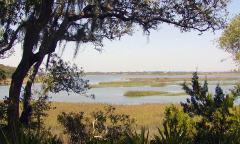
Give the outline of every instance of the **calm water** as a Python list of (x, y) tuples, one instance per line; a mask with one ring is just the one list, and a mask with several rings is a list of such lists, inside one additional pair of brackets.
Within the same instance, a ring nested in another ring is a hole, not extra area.
[[(166, 85), (168, 86), (160, 87), (152, 87), (148, 86), (136, 87), (118, 87), (98, 88), (94, 88), (88, 91), (88, 94), (93, 94), (95, 95), (95, 99), (90, 98), (85, 96), (77, 95), (79, 94), (70, 93), (69, 95), (65, 92), (61, 92), (57, 94), (50, 93), (49, 95), (52, 97), (52, 101), (63, 102), (74, 102), (97, 103), (120, 104), (132, 104), (155, 103), (180, 103), (181, 101), (185, 101), (188, 96), (156, 96), (138, 97), (132, 98), (123, 96), (123, 95), (126, 91), (133, 90), (153, 90), (157, 91), (176, 92), (183, 92), (181, 86), (179, 85)], [(188, 78), (192, 76), (182, 75), (171, 76), (147, 75), (120, 75), (114, 74), (116, 75), (87, 75), (86, 78), (90, 80), (90, 83), (94, 84), (100, 82), (117, 81), (122, 80), (126, 80), (129, 78), (153, 78), (160, 77), (183, 78)], [(8, 95), (9, 86), (0, 86), (0, 96), (1, 100), (4, 97)], [(233, 88), (233, 85), (223, 85), (222, 88), (223, 88), (226, 93), (228, 90)], [(215, 85), (209, 85), (209, 91), (214, 92)], [(33, 87), (37, 88), (35, 89), (40, 88), (40, 84), (37, 84)]]

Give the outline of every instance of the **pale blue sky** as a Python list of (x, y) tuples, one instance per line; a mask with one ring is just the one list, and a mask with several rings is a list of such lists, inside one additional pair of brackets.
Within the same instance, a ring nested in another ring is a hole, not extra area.
[[(217, 47), (216, 39), (221, 35), (221, 31), (219, 31), (214, 34), (211, 32), (207, 32), (201, 35), (197, 32), (191, 31), (193, 32), (181, 33), (176, 27), (165, 25), (161, 25), (158, 31), (152, 31), (149, 38), (143, 34), (141, 30), (137, 31), (131, 36), (124, 36), (121, 40), (113, 41), (105, 41), (103, 49), (101, 53), (87, 45), (82, 46), (76, 59), (73, 59), (73, 50), (75, 46), (72, 44), (67, 45), (66, 50), (63, 56), (64, 59), (75, 63), (86, 71), (101, 71), (105, 72), (128, 71), (195, 71), (197, 66), (199, 71), (228, 71), (236, 68), (235, 63), (231, 60), (230, 55)], [(11, 57), (0, 61), (0, 63), (7, 65), (16, 66), (20, 59), (20, 48), (19, 44), (16, 48), (16, 53)], [(240, 13), (240, 0), (233, 0), (229, 7), (230, 14), (229, 15), (230, 18)], [(223, 62), (220, 61), (223, 59), (228, 59)]]

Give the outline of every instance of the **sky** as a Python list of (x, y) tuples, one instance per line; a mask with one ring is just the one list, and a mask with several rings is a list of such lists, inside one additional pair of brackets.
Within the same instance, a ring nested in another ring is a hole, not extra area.
[[(214, 33), (208, 31), (199, 36), (199, 32), (194, 31), (182, 33), (175, 27), (164, 24), (156, 31), (151, 31), (150, 36), (144, 35), (142, 31), (138, 30), (131, 36), (125, 36), (120, 40), (108, 41), (104, 41), (104, 46), (101, 52), (95, 50), (92, 46), (86, 45), (82, 45), (76, 58), (73, 57), (75, 45), (70, 43), (67, 46), (62, 56), (64, 60), (74, 63), (83, 68), (87, 72), (124, 72), (147, 71), (195, 71), (196, 69), (199, 71), (229, 71), (235, 69), (236, 65), (229, 54), (217, 47), (217, 40), (221, 34), (221, 30)], [(21, 57), (21, 46), (16, 44), (16, 52), (10, 57), (6, 59), (0, 60), (0, 63), (11, 66), (17, 66)], [(233, 18), (235, 15), (240, 13), (240, 0), (232, 0), (229, 6), (229, 19)], [(60, 49), (56, 52), (60, 54)]]

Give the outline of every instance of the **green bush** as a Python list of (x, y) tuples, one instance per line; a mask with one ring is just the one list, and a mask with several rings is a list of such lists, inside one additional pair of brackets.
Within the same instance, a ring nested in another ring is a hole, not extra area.
[(30, 123), (27, 127), (28, 127), (35, 130), (39, 132), (40, 131), (43, 129), (45, 129), (44, 126), (44, 118), (48, 116), (47, 111), (51, 110), (52, 109), (54, 108), (52, 107), (51, 106), (51, 102), (49, 101), (49, 97), (45, 95), (46, 96), (39, 95), (39, 96), (36, 100), (32, 100), (32, 106), (31, 104), (32, 109)]
[(159, 134), (154, 136), (154, 140), (152, 140), (152, 143), (155, 144), (187, 144), (192, 143), (192, 136), (194, 128), (193, 129), (193, 124), (191, 121), (189, 116), (181, 110), (180, 110), (174, 106), (171, 106), (165, 110), (165, 118), (163, 122), (163, 129), (158, 128), (158, 130)]
[(215, 94), (213, 95), (208, 92), (208, 84), (206, 80), (202, 86), (199, 82), (197, 73), (194, 73), (193, 75), (191, 87), (190, 87), (185, 83), (183, 84), (183, 88), (187, 94), (192, 97), (188, 98), (186, 103), (181, 104), (185, 113), (192, 117), (192, 119), (195, 123), (194, 128), (195, 126), (196, 132), (194, 135), (194, 143), (200, 143), (198, 144), (207, 143), (211, 144), (232, 143), (236, 144), (240, 142), (240, 135), (239, 131), (240, 127), (240, 116), (237, 112), (238, 107), (234, 106), (234, 102), (235, 98), (239, 95), (239, 86), (235, 87), (229, 94), (224, 94), (220, 86), (215, 87)]
[(63, 127), (64, 127), (64, 131), (69, 137), (70, 143), (122, 143), (127, 135), (132, 135), (134, 123), (134, 120), (129, 117), (128, 115), (120, 114), (116, 114), (115, 112), (115, 108), (111, 106), (105, 107), (105, 111), (97, 111), (92, 113), (91, 117), (85, 117), (83, 112), (77, 113), (68, 113), (70, 114), (63, 113), (58, 116), (58, 120)]
[(7, 121), (7, 108), (8, 106), (6, 98), (4, 101), (0, 102), (0, 125), (2, 126), (6, 125)]
[(86, 127), (86, 123), (84, 123), (84, 114), (83, 112), (75, 113), (68, 113), (63, 112), (62, 114), (58, 116), (58, 120), (60, 123), (64, 128), (64, 132), (69, 135), (69, 139), (71, 143), (83, 143), (89, 140), (89, 131)]
[[(24, 125), (20, 123), (19, 122), (20, 127), (20, 131), (18, 132), (18, 136), (17, 136), (19, 144), (61, 144), (62, 142), (57, 136), (52, 134), (50, 129), (46, 129), (44, 125), (44, 119), (47, 115), (47, 111), (51, 109), (52, 108), (49, 101), (47, 96), (39, 96), (38, 99), (32, 101), (32, 114), (29, 125)], [(0, 144), (12, 144), (12, 138), (8, 136), (9, 130), (6, 125), (8, 100), (6, 99), (2, 102), (0, 102)]]
[[(62, 140), (55, 135), (52, 135), (50, 131), (49, 130), (41, 131), (41, 133), (39, 133), (35, 131), (30, 131), (30, 130), (23, 127), (21, 127), (19, 132), (18, 133), (18, 140), (19, 144), (61, 144), (63, 143)], [(8, 136), (8, 131), (3, 129), (6, 129), (4, 128), (0, 128), (0, 143), (3, 144), (13, 144), (12, 142), (12, 138)]]
[(146, 128), (142, 127), (140, 133), (138, 133), (135, 131), (134, 133), (128, 134), (126, 136), (123, 142), (125, 143), (123, 144), (149, 144), (151, 143), (149, 134), (149, 130), (146, 130)]

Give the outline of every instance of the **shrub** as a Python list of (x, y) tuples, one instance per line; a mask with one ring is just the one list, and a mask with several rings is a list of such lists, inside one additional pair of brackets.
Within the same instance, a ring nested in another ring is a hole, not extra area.
[(111, 106), (107, 106), (104, 111), (97, 111), (92, 113), (90, 117), (85, 117), (83, 112), (77, 113), (68, 113), (70, 114), (63, 113), (58, 116), (58, 120), (63, 127), (64, 127), (64, 131), (69, 137), (71, 143), (120, 143), (125, 140), (126, 135), (131, 135), (131, 134), (133, 130), (133, 126), (134, 120), (129, 117), (128, 115), (120, 114), (116, 114), (115, 112), (115, 108)]
[(60, 123), (64, 128), (64, 132), (69, 135), (69, 139), (71, 143), (83, 143), (89, 140), (89, 135), (87, 131), (86, 124), (84, 122), (84, 114), (83, 112), (75, 113), (66, 113), (64, 112), (58, 116), (58, 120)]
[(126, 134), (126, 138), (124, 139), (124, 143), (127, 144), (150, 144), (150, 141), (149, 130), (146, 130), (146, 128), (142, 127), (140, 133), (137, 133), (136, 131), (133, 133), (130, 134), (132, 135)]
[(194, 73), (192, 79), (191, 88), (185, 83), (183, 84), (183, 88), (187, 94), (188, 94), (192, 97), (187, 99), (187, 102), (181, 104), (183, 107), (184, 112), (191, 116), (194, 121), (195, 119), (195, 123), (196, 132), (194, 136), (195, 143), (235, 143), (235, 144), (240, 143), (240, 135), (239, 131), (240, 121), (240, 115), (236, 113), (236, 108), (237, 109), (234, 105), (234, 100), (239, 94), (239, 86), (237, 87), (228, 94), (224, 94), (223, 91), (219, 85), (215, 88), (215, 94), (213, 95), (208, 92), (208, 84), (206, 80), (202, 86), (199, 82), (197, 73)]
[(30, 123), (29, 127), (32, 129), (34, 129), (38, 131), (38, 132), (42, 130), (40, 129), (44, 129), (44, 118), (48, 116), (47, 111), (51, 110), (49, 109), (54, 109), (51, 106), (51, 102), (49, 100), (48, 96), (44, 95), (45, 96), (40, 95), (37, 99), (32, 101), (32, 112), (31, 116)]
[(0, 102), (0, 125), (2, 126), (6, 125), (7, 121), (7, 112), (8, 102), (6, 97), (4, 100), (5, 101)]
[[(46, 130), (46, 131), (39, 133), (38, 133), (35, 131), (28, 131), (30, 130), (23, 128), (25, 127), (21, 127), (19, 132), (18, 133), (18, 140), (19, 144), (60, 144), (64, 143), (55, 135), (52, 135), (51, 132)], [(15, 144), (13, 143), (12, 142), (12, 138), (8, 136), (8, 131), (3, 130), (5, 129), (0, 128), (0, 143), (3, 144)]]
[(163, 129), (158, 128), (158, 130), (159, 134), (154, 136), (154, 140), (151, 142), (154, 144), (187, 144), (192, 143), (191, 138), (192, 140), (193, 128), (193, 124), (190, 119), (190, 117), (181, 110), (180, 110), (174, 106), (170, 106), (172, 107), (168, 107), (165, 111), (165, 118), (163, 122)]

